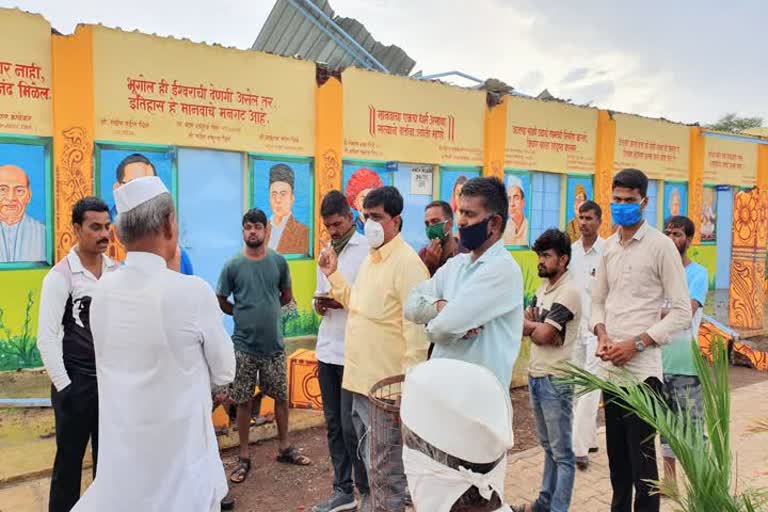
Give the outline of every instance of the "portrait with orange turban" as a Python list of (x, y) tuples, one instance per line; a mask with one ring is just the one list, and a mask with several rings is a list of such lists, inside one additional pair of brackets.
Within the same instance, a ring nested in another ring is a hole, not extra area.
[(365, 198), (371, 190), (382, 187), (383, 183), (378, 173), (368, 168), (358, 168), (350, 177), (346, 185), (345, 191), (345, 195), (350, 206), (356, 210), (359, 214), (356, 222), (358, 231), (362, 232), (362, 227), (364, 223), (362, 219), (362, 211)]

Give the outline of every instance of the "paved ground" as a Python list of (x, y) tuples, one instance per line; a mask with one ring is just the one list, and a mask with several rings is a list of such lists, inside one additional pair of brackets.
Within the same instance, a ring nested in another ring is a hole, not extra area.
[[(752, 434), (747, 431), (756, 419), (768, 419), (768, 382), (762, 382), (733, 390), (732, 395), (731, 428), (731, 439), (740, 489), (750, 486), (759, 487), (768, 487), (768, 433)], [(604, 449), (606, 436), (601, 428), (599, 439), (600, 452), (592, 456), (590, 468), (585, 472), (577, 471), (576, 481), (571, 510), (575, 512), (592, 512), (609, 510), (611, 497), (607, 457)], [(543, 464), (543, 453), (539, 447), (512, 456), (508, 466), (506, 485), (507, 500), (514, 505), (536, 497)], [(662, 512), (669, 512), (673, 511), (672, 504), (662, 499)]]
[[(768, 381), (765, 374), (739, 368), (732, 368), (732, 446), (735, 456), (740, 489), (747, 485), (768, 487), (768, 434), (751, 434), (746, 431), (755, 420), (768, 418)], [(607, 463), (604, 447), (604, 436), (601, 431), (600, 440), (601, 451), (592, 458), (592, 464), (588, 472), (578, 472), (572, 509), (576, 512), (608, 511), (611, 497)], [(543, 456), (540, 449), (534, 448), (510, 456), (506, 488), (507, 500), (512, 503), (520, 503), (536, 496), (541, 475)], [(49, 479), (41, 478), (20, 483), (0, 485), (0, 512), (46, 512)], [(304, 475), (292, 484), (299, 486), (301, 492), (324, 495), (325, 485), (321, 475), (315, 480)], [(270, 507), (266, 508), (241, 500), (242, 506), (238, 510), (252, 512), (284, 512), (288, 510), (301, 510), (301, 507), (280, 508)], [(274, 490), (276, 484), (262, 474), (262, 478), (252, 478), (252, 485)], [(265, 502), (251, 489), (244, 489), (243, 493), (253, 496), (262, 506)], [(325, 464), (320, 453), (311, 452), (319, 466)], [(316, 445), (324, 447), (324, 439), (315, 431)], [(90, 483), (90, 472), (84, 472), (84, 486)], [(302, 438), (299, 446), (310, 446), (310, 440)], [(662, 510), (671, 512), (670, 503), (664, 503)], [(329, 479), (330, 468), (326, 466), (323, 470)], [(253, 447), (252, 457), (259, 448)], [(4, 441), (0, 437), (0, 449)], [(262, 448), (268, 451), (269, 445)], [(271, 476), (279, 478), (278, 473)]]

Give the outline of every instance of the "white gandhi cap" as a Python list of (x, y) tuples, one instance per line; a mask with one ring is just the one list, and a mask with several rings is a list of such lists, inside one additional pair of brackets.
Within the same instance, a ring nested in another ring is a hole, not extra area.
[(484, 367), (458, 360), (437, 358), (430, 360), (413, 368), (406, 374), (401, 404), (401, 420), (407, 428), (437, 449), (468, 462), (481, 464), (495, 462), (513, 446), (512, 411), (509, 393), (490, 370)]
[(124, 213), (168, 191), (160, 178), (156, 176), (144, 177), (134, 179), (114, 191), (115, 204), (118, 214)]

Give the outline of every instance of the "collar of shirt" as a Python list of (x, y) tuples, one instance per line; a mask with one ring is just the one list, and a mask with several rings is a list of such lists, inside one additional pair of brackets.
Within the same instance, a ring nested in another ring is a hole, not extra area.
[(342, 253), (346, 252), (348, 246), (356, 246), (366, 242), (366, 240), (364, 236), (356, 232), (355, 231), (352, 236), (347, 243), (347, 245), (342, 252)]
[(476, 260), (472, 262), (472, 254), (471, 252), (467, 254), (467, 259), (470, 265), (471, 266), (475, 265), (479, 265), (497, 257), (499, 255), (507, 252), (502, 239), (500, 239), (491, 246)]
[[(632, 238), (632, 240), (637, 241), (641, 241), (645, 236), (649, 228), (648, 224), (644, 219), (642, 224), (635, 233)], [(622, 228), (620, 228), (616, 233), (617, 238), (617, 242), (622, 246)]]
[(404, 244), (401, 234), (399, 234), (386, 244), (377, 249), (372, 249), (370, 255), (372, 263), (380, 263), (384, 262)]
[(150, 271), (159, 271), (167, 269), (167, 262), (161, 257), (153, 253), (141, 252), (128, 252), (126, 256), (125, 265), (128, 266), (138, 267)]
[(566, 270), (557, 282), (550, 286), (550, 282), (548, 278), (543, 279), (543, 284), (545, 284), (543, 291), (545, 295), (553, 292), (571, 279), (571, 275), (570, 271)]
[(588, 251), (584, 251), (583, 238), (579, 238), (573, 245), (573, 248), (578, 250), (582, 253), (586, 255), (593, 254), (593, 253), (598, 254), (602, 253), (602, 250), (606, 240), (598, 236), (593, 244)]
[[(76, 250), (77, 245), (72, 247), (67, 255), (67, 258), (70, 269), (73, 274), (78, 273), (82, 273), (94, 279), (96, 279), (94, 275), (83, 265)], [(102, 253), (102, 274), (110, 268), (118, 265), (117, 263)]]

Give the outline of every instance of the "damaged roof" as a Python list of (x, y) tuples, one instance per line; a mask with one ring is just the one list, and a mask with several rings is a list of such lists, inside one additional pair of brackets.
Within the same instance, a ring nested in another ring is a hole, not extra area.
[(375, 40), (363, 24), (355, 19), (337, 16), (327, 0), (277, 0), (251, 49), (289, 57), (295, 57), (307, 60), (324, 63), (333, 69), (338, 69), (353, 66), (407, 76), (416, 64), (402, 49), (394, 45), (386, 46)]

